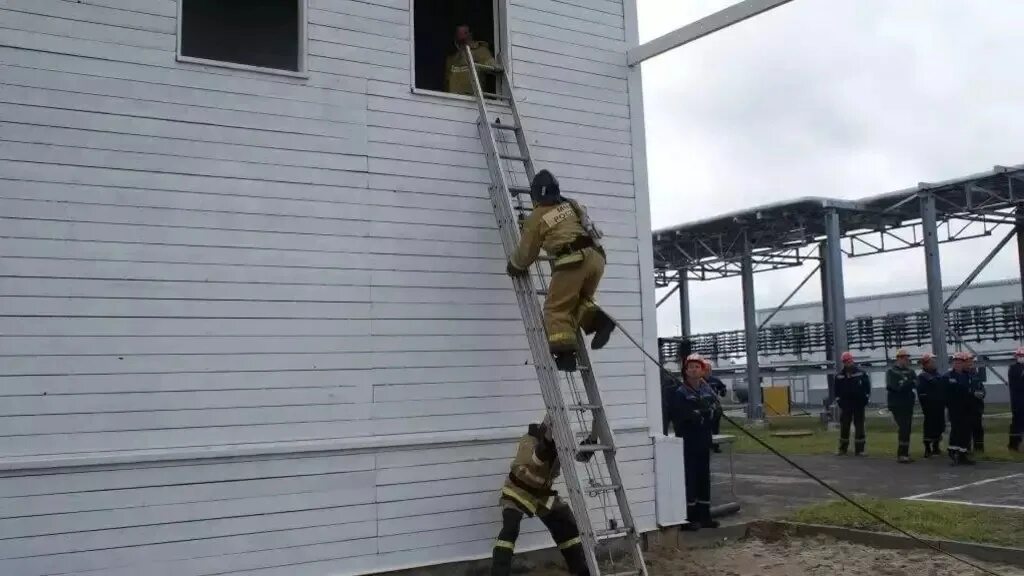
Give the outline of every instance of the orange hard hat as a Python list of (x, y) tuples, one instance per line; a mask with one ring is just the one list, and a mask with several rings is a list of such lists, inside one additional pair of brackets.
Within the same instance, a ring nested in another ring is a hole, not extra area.
[(699, 364), (703, 367), (706, 361), (704, 359), (699, 353), (693, 353), (687, 356), (684, 364), (689, 364), (694, 362)]
[(854, 361), (854, 357), (852, 353), (848, 351), (847, 352), (843, 352), (841, 356), (841, 361), (844, 362), (850, 362)]
[(1015, 356), (1018, 357), (1024, 357), (1024, 347), (1019, 347), (1015, 352)]
[(902, 357), (910, 357), (910, 354), (907, 349), (903, 348), (901, 348), (896, 351), (895, 355), (897, 358)]

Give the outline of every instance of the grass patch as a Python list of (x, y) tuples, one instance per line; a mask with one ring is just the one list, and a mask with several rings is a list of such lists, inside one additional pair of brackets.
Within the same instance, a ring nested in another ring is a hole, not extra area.
[[(828, 430), (820, 424), (817, 416), (792, 416), (768, 419), (765, 429), (751, 429), (752, 432), (785, 454), (804, 455), (833, 454), (838, 448), (839, 430)], [(867, 452), (869, 456), (895, 458), (898, 440), (896, 426), (891, 417), (873, 415), (866, 417)], [(1024, 462), (1024, 454), (1011, 452), (1007, 449), (1009, 420), (1001, 418), (986, 418), (986, 453), (975, 455), (979, 461)], [(738, 453), (767, 453), (765, 449), (727, 422), (722, 422), (722, 433), (736, 435), (734, 450)], [(924, 422), (919, 413), (914, 421), (911, 438), (911, 457), (918, 458), (923, 457), (923, 444), (921, 434)], [(806, 436), (784, 437), (770, 436), (774, 431), (810, 430), (812, 434)], [(948, 434), (943, 440), (943, 450), (948, 439)]]
[[(943, 539), (1013, 547), (1024, 547), (1024, 512), (1012, 510), (973, 507), (953, 504), (882, 499), (858, 499), (859, 503), (896, 525), (917, 535)], [(845, 502), (829, 502), (806, 507), (791, 515), (788, 520), (804, 523), (836, 526), (882, 532), (893, 531)]]

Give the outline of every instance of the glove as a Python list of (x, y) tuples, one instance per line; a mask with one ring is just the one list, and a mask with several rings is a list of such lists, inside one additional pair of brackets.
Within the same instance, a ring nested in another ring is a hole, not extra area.
[(985, 392), (980, 390), (978, 390), (974, 392), (974, 396), (978, 399), (984, 399), (985, 397)]
[(521, 270), (513, 266), (511, 262), (508, 262), (506, 266), (506, 274), (511, 277), (515, 277), (520, 276), (526, 274), (526, 270)]

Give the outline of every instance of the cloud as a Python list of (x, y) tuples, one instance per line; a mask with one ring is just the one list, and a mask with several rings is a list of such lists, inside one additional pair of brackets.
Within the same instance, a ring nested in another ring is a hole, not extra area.
[[(1024, 3), (1001, 3), (999, 8), (966, 0), (798, 0), (643, 64), (653, 225), (659, 228), (768, 203), (805, 196), (864, 197), (989, 169), (996, 164), (1024, 164), (1024, 75), (1018, 71)], [(913, 250), (846, 261), (847, 297), (924, 287), (923, 253)], [(727, 280), (693, 284), (691, 291), (695, 332), (741, 328), (739, 281)], [(639, 1), (641, 36), (645, 41), (722, 8), (732, 1)], [(1002, 234), (942, 246), (942, 262), (945, 284), (959, 283)], [(758, 307), (775, 306), (810, 269), (759, 274), (756, 278)], [(984, 280), (1018, 275), (1013, 242), (983, 274)], [(674, 298), (658, 310), (661, 334), (677, 333), (678, 313)], [(818, 299), (818, 282), (810, 282), (795, 302)]]

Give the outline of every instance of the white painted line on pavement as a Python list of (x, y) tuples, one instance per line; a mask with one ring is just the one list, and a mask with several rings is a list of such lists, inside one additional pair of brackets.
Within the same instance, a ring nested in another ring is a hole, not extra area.
[(1024, 473), (1017, 473), (1010, 475), (987, 479), (966, 484), (943, 489), (907, 497), (903, 498), (903, 500), (923, 500), (929, 497), (946, 492), (954, 491), (1001, 481), (1023, 476), (1024, 476)]
[[(980, 503), (965, 501), (949, 500), (925, 498), (913, 498), (913, 501), (920, 502), (927, 502), (951, 504), (979, 507), (1020, 510), (1024, 511), (1024, 506), (1014, 505), (998, 504)], [(911, 498), (904, 498), (904, 500), (911, 500)]]

